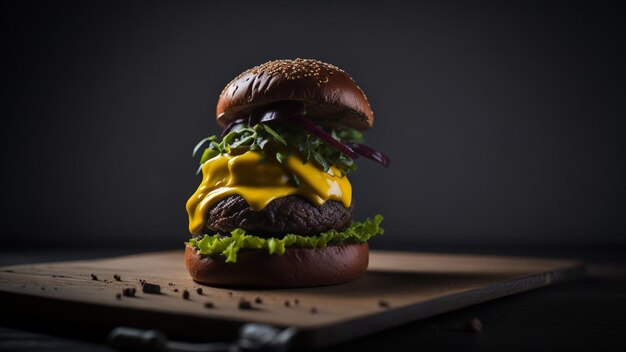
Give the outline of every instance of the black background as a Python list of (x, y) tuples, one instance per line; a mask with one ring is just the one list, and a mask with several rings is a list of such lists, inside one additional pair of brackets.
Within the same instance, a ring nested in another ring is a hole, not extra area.
[(352, 177), (357, 218), (383, 213), (386, 234), (372, 243), (380, 247), (425, 246), (434, 244), (583, 245), (626, 244), (625, 100), (626, 84), (623, 12), (608, 2), (549, 1), (483, 2), (452, 1), (380, 2), (338, 1), (294, 2), (224, 1), (141, 1), (119, 2), (87, 1), (2, 2), (2, 87), (1, 100), (2, 246), (180, 246), (188, 237), (184, 204), (199, 182), (191, 149), (200, 138), (219, 132), (214, 120), (215, 103), (222, 87), (242, 70), (275, 58), (317, 58), (337, 65), (350, 73), (368, 95), (376, 117), (374, 129), (365, 134), (369, 145), (384, 151), (393, 158), (389, 170), (363, 160)]

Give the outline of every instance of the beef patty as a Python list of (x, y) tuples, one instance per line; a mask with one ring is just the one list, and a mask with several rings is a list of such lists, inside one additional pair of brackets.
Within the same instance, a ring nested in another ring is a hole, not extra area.
[(340, 231), (344, 230), (350, 223), (352, 215), (352, 206), (346, 208), (338, 201), (326, 201), (322, 206), (318, 207), (300, 196), (288, 196), (276, 199), (269, 203), (264, 209), (257, 211), (252, 209), (242, 196), (236, 195), (228, 197), (217, 203), (209, 210), (203, 232), (209, 234), (217, 232), (228, 233), (237, 228), (242, 228), (248, 233), (262, 237), (270, 237), (283, 235), (291, 233), (306, 236), (310, 236), (334, 229)]

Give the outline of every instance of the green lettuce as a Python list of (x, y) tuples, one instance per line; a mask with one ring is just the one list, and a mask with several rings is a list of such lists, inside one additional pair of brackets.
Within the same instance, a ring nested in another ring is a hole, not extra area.
[(220, 254), (226, 257), (226, 262), (233, 263), (237, 261), (237, 253), (242, 249), (252, 249), (267, 250), (269, 254), (283, 255), (286, 247), (313, 248), (324, 248), (330, 244), (355, 243), (364, 242), (377, 235), (382, 235), (385, 231), (379, 226), (383, 219), (382, 215), (376, 215), (373, 220), (369, 218), (362, 222), (353, 222), (348, 228), (341, 232), (334, 230), (322, 233), (316, 236), (303, 236), (292, 234), (288, 234), (281, 238), (264, 238), (247, 234), (245, 230), (239, 229), (232, 231), (230, 236), (222, 236), (218, 234), (212, 235), (204, 235), (202, 239), (193, 238), (186, 244), (199, 250), (200, 254), (207, 255)]

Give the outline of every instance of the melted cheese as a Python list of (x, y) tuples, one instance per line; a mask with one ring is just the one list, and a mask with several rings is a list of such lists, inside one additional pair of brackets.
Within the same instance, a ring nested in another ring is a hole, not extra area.
[[(207, 213), (211, 206), (226, 197), (232, 195), (241, 195), (253, 209), (257, 211), (261, 210), (273, 200), (290, 195), (299, 195), (320, 207), (325, 201), (330, 200), (340, 201), (346, 208), (350, 206), (352, 197), (351, 185), (346, 176), (342, 176), (339, 169), (332, 167), (328, 173), (320, 169), (312, 162), (305, 163), (297, 155), (291, 155), (282, 164), (275, 160), (265, 160), (262, 153), (255, 151), (249, 151), (240, 155), (221, 154), (207, 161), (202, 167), (203, 178), (199, 187), (187, 202), (186, 207), (189, 218), (189, 229), (192, 234), (200, 233), (204, 225)], [(299, 181), (298, 187), (293, 180), (294, 175)]]

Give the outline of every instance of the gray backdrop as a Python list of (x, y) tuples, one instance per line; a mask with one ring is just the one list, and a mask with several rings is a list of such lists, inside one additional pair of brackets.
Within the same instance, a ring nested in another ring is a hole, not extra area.
[(199, 182), (191, 149), (200, 138), (220, 132), (214, 121), (215, 104), (223, 85), (244, 69), (275, 58), (316, 58), (338, 65), (350, 73), (369, 96), (375, 115), (375, 128), (366, 134), (368, 144), (389, 154), (393, 160), (388, 170), (363, 160), (351, 178), (355, 192), (356, 219), (382, 213), (387, 233), (373, 245), (468, 244), (624, 244), (626, 227), (625, 146), (625, 61), (623, 14), (607, 2), (537, 1), (500, 2), (434, 1), (408, 2), (317, 1), (308, 3), (244, 1), (142, 1), (124, 2), (78, 1), (4, 2), (1, 8), (3, 45), (2, 86), (2, 245), (50, 246), (144, 244), (179, 246), (188, 237), (184, 204)]

